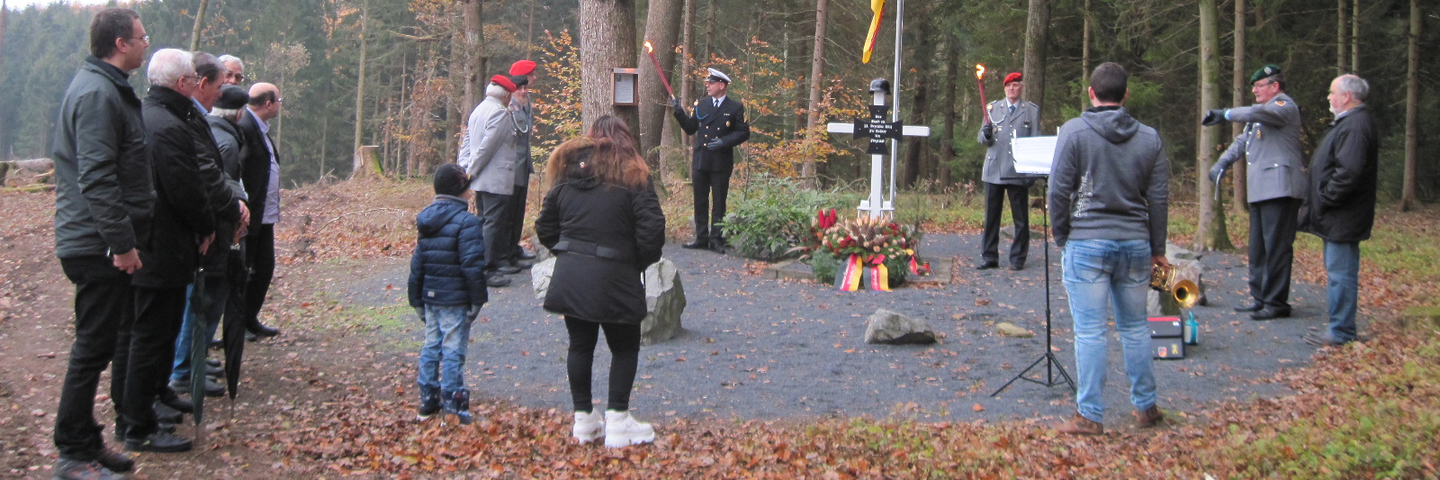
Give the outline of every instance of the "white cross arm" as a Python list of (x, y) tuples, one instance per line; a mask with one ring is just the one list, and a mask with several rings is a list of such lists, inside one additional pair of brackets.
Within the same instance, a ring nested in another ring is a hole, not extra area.
[(851, 123), (827, 123), (827, 131), (831, 133), (852, 134), (854, 133), (854, 125)]
[(917, 136), (926, 137), (930, 136), (930, 128), (927, 126), (902, 126), (902, 136)]

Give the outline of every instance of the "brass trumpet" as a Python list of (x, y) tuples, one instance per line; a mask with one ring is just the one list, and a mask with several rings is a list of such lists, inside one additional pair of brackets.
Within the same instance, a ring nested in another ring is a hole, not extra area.
[(1190, 308), (1196, 305), (1200, 298), (1198, 286), (1193, 281), (1186, 279), (1177, 280), (1178, 269), (1171, 265), (1153, 264), (1152, 269), (1152, 277), (1150, 283), (1151, 288), (1165, 294), (1171, 295), (1180, 308)]

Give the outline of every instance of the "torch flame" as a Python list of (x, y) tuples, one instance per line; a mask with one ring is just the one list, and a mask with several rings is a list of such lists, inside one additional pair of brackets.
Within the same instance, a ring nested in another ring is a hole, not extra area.
[(653, 48), (651, 43), (647, 39), (643, 44), (647, 52), (648, 53), (653, 52)]
[[(977, 79), (981, 79), (986, 69), (982, 64), (976, 64), (976, 75)], [(648, 46), (648, 41), (647, 44)]]

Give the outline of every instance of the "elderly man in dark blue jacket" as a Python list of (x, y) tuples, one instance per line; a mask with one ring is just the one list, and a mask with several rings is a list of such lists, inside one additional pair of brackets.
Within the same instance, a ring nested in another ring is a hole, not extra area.
[(425, 340), (420, 355), (418, 381), (421, 397), (418, 418), (423, 420), (442, 410), (447, 414), (458, 416), (462, 425), (473, 421), (468, 411), (469, 393), (464, 384), (463, 371), (471, 324), (488, 298), (485, 275), (485, 245), (483, 228), (479, 219), (467, 210), (474, 193), (469, 187), (471, 180), (464, 168), (456, 164), (445, 164), (437, 168), (434, 178), (435, 201), (417, 216), (418, 240), (412, 259), (408, 287), (410, 304), (425, 325)]
[(1357, 340), (1356, 313), (1358, 298), (1359, 242), (1370, 238), (1375, 216), (1379, 133), (1364, 101), (1368, 93), (1368, 83), (1356, 75), (1342, 75), (1331, 82), (1328, 98), (1331, 112), (1335, 114), (1333, 125), (1313, 154), (1310, 170), (1309, 206), (1307, 216), (1310, 231), (1324, 240), (1324, 261), (1328, 278), (1327, 300), (1329, 319), (1328, 333), (1306, 335), (1309, 343), (1324, 346), (1338, 345)]

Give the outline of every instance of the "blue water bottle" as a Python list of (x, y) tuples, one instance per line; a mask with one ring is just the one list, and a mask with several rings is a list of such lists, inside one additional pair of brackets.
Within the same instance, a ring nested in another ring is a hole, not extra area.
[(1183, 332), (1182, 334), (1185, 345), (1194, 345), (1198, 344), (1198, 324), (1192, 311), (1188, 312), (1188, 318), (1183, 325)]

